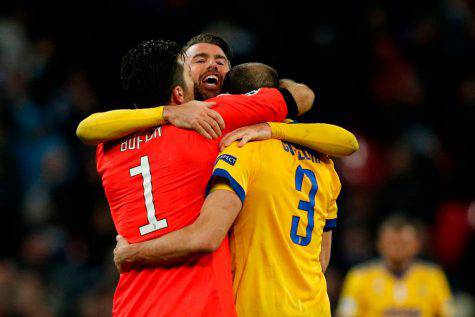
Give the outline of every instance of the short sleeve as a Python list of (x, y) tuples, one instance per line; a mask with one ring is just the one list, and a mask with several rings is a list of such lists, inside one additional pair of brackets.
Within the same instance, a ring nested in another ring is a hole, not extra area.
[(213, 184), (210, 190), (210, 193), (217, 190), (224, 190), (234, 192), (234, 190), (226, 183), (219, 182), (214, 184)]
[(224, 182), (228, 184), (239, 197), (242, 202), (244, 201), (252, 175), (253, 175), (256, 163), (254, 156), (258, 146), (258, 142), (252, 142), (240, 148), (234, 143), (226, 149), (217, 157), (213, 171), (212, 177), (210, 182), (210, 186)]
[(335, 171), (333, 162), (330, 159), (330, 179), (332, 195), (327, 210), (326, 222), (325, 224), (324, 231), (328, 231), (332, 230), (336, 228), (338, 215), (338, 210), (337, 199), (341, 190), (341, 183), (337, 173)]
[(340, 298), (337, 308), (337, 316), (344, 317), (348, 317), (359, 316), (361, 308), (361, 301), (359, 297), (361, 293), (359, 286), (362, 285), (361, 276), (360, 272), (357, 270), (351, 270), (348, 274), (345, 280), (342, 288), (342, 292)]

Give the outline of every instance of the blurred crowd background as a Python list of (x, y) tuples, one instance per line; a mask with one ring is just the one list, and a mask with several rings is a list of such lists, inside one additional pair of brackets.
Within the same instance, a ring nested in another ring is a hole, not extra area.
[(227, 38), (234, 51), (233, 63), (260, 61), (274, 66), (281, 75), (307, 84), (319, 93), (318, 104), (301, 121), (339, 124), (355, 132), (360, 142), (360, 151), (349, 158), (335, 160), (344, 187), (339, 204), (339, 226), (336, 231), (331, 262), (327, 275), (332, 306), (336, 305), (343, 278), (350, 267), (376, 256), (374, 244), (377, 227), (381, 220), (395, 212), (406, 214), (425, 223), (423, 258), (439, 263), (445, 270), (459, 307), (473, 310), (475, 290), (474, 250), (475, 208), (473, 149), (475, 118), (475, 31), (474, 2), (469, 0), (369, 1), (320, 1), (312, 4), (296, 1), (286, 4), (245, 0), (228, 4), (224, 2), (194, 2), (190, 0), (69, 1), (60, 2), (23, 0), (0, 4), (0, 316), (110, 316), (112, 295), (117, 277), (112, 260), (115, 233), (95, 166), (95, 149), (81, 144), (75, 137), (75, 128), (81, 119), (93, 112), (128, 107), (123, 101), (119, 78), (120, 58), (133, 45), (150, 38), (167, 38), (182, 42), (203, 31), (210, 31)]

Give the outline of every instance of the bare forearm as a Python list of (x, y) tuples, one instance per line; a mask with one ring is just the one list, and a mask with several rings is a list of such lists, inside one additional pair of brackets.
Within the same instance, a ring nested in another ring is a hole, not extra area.
[(149, 266), (160, 265), (167, 265), (186, 262), (195, 258), (200, 255), (213, 252), (220, 246), (229, 229), (237, 215), (241, 207), (241, 202), (235, 193), (224, 190), (216, 190), (208, 196), (202, 208), (201, 213), (197, 220), (190, 225), (181, 229), (167, 234), (159, 238), (135, 244), (130, 244), (119, 252), (119, 262), (125, 262), (126, 265), (131, 265), (140, 264)]
[(189, 226), (177, 231), (172, 232), (160, 238), (140, 243), (128, 245), (128, 249), (127, 262), (148, 266), (169, 265), (186, 262), (192, 260), (197, 256), (209, 252), (209, 250), (205, 250), (194, 243), (195, 240), (193, 236), (193, 226)]
[(312, 89), (307, 86), (303, 84), (294, 82), (293, 80), (287, 79), (282, 79), (280, 82), (280, 87), (288, 90), (292, 95), (297, 105), (298, 109), (298, 114), (299, 116), (305, 113), (311, 109), (313, 105), (315, 99), (315, 95)]
[(323, 273), (325, 273), (328, 267), (330, 261), (331, 253), (331, 249), (332, 231), (328, 231), (323, 233), (322, 242), (322, 244), (320, 256), (320, 262), (322, 269)]
[(324, 254), (325, 255), (321, 256), (320, 260), (321, 262), (322, 272), (325, 273), (328, 267), (330, 258), (330, 255)]

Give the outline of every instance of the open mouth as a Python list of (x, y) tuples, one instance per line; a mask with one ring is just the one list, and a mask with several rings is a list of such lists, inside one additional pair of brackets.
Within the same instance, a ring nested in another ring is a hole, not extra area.
[(218, 76), (214, 74), (211, 74), (204, 76), (202, 80), (203, 85), (208, 89), (213, 90), (215, 90), (219, 88), (220, 80), (219, 76)]

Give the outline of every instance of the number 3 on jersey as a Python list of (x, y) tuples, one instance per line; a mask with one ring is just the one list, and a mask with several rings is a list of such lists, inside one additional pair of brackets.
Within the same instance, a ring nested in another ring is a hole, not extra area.
[(298, 225), (301, 217), (295, 216), (292, 217), (292, 225), (290, 235), (291, 238), (294, 243), (303, 246), (307, 246), (310, 242), (312, 237), (312, 233), (314, 225), (314, 216), (315, 198), (318, 190), (318, 186), (314, 172), (308, 169), (304, 169), (300, 166), (297, 167), (295, 178), (295, 187), (297, 191), (301, 191), (303, 182), (305, 175), (311, 182), (311, 188), (309, 194), (309, 201), (299, 200), (298, 210), (302, 210), (307, 212), (307, 220), (306, 235), (303, 237), (297, 234)]
[(168, 227), (167, 220), (163, 219), (157, 220), (155, 213), (155, 207), (152, 194), (152, 188), (150, 166), (148, 156), (142, 156), (141, 159), (141, 163), (140, 165), (130, 169), (130, 176), (133, 177), (138, 175), (142, 175), (143, 180), (143, 184), (145, 203), (147, 214), (148, 223), (144, 225), (139, 228), (140, 234), (143, 235), (162, 229)]

